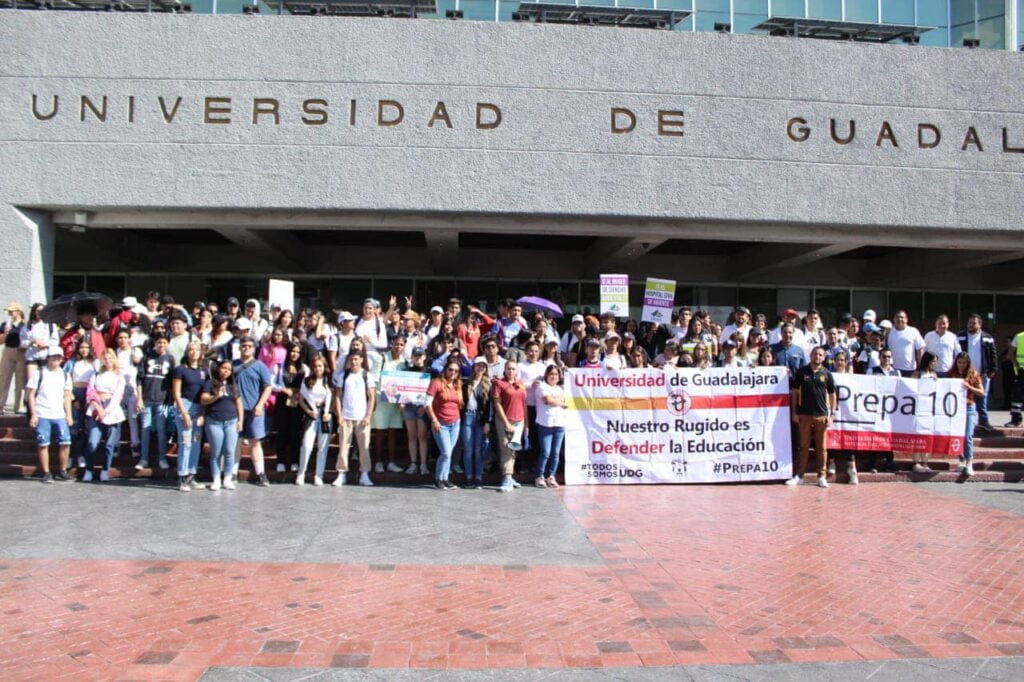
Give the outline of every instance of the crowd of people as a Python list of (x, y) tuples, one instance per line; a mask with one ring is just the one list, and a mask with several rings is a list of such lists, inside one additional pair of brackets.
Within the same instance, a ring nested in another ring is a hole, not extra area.
[[(242, 442), (248, 443), (254, 481), (265, 487), (264, 443), (273, 444), (278, 472), (293, 472), (296, 485), (306, 485), (308, 465), (314, 459), (312, 485), (324, 485), (331, 439), (339, 444), (333, 486), (346, 484), (352, 450), (358, 462), (358, 484), (372, 487), (374, 474), (388, 472), (431, 477), (437, 490), (455, 489), (452, 472), (463, 476), (463, 487), (479, 489), (490, 466), (500, 469), (502, 493), (519, 487), (514, 474), (532, 472), (535, 486), (555, 489), (566, 422), (565, 368), (685, 368), (783, 366), (789, 370), (793, 392), (795, 484), (802, 483), (811, 441), (824, 454), (824, 435), (835, 408), (832, 372), (963, 379), (968, 395), (968, 428), (960, 469), (970, 476), (974, 425), (991, 429), (987, 408), (991, 382), (999, 368), (995, 339), (983, 329), (981, 315), (969, 315), (964, 331), (953, 333), (944, 314), (924, 336), (900, 310), (887, 321), (868, 309), (859, 318), (847, 313), (828, 327), (817, 311), (784, 310), (774, 322), (739, 305), (724, 321), (683, 305), (666, 326), (618, 319), (612, 315), (573, 314), (561, 332), (551, 314), (504, 299), (493, 315), (455, 298), (422, 314), (412, 309), (412, 301), (366, 299), (358, 312), (272, 309), (263, 312), (259, 300), (229, 298), (224, 306), (198, 301), (189, 308), (154, 290), (141, 302), (129, 295), (111, 309), (88, 302), (77, 305), (77, 321), (59, 326), (42, 321), (43, 304), (33, 304), (28, 313), (15, 301), (6, 308), (9, 319), (1, 328), (0, 395), (7, 397), (14, 382), (14, 410), (24, 411), (36, 433), (43, 482), (72, 480), (72, 465), (85, 481), (108, 479), (126, 424), (135, 470), (169, 469), (168, 453), (175, 447), (179, 490), (186, 492), (202, 486), (196, 481), (204, 442), (208, 444), (210, 489), (235, 489)], [(382, 395), (381, 372), (406, 371), (431, 375), (425, 404), (392, 402)], [(1009, 353), (1015, 377), (1024, 375), (1024, 332), (1011, 341)], [(1021, 425), (1024, 381), (1014, 382), (1010, 425)], [(836, 461), (819, 456), (821, 486)], [(845, 454), (850, 483), (858, 482), (853, 452)], [(59, 466), (50, 473), (50, 444), (57, 439)], [(926, 454), (915, 459), (915, 470), (928, 471)]]

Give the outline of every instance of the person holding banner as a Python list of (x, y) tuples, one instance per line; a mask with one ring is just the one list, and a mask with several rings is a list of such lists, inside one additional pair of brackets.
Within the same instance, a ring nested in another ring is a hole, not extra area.
[(806, 471), (810, 445), (813, 440), (819, 467), (817, 486), (827, 489), (827, 462), (826, 433), (832, 422), (834, 412), (837, 408), (837, 390), (832, 373), (824, 366), (825, 350), (819, 346), (812, 350), (809, 363), (796, 371), (791, 381), (791, 409), (794, 421), (799, 424), (799, 460), (794, 469), (794, 476), (785, 483), (792, 486), (804, 484), (803, 476)]
[(526, 420), (526, 388), (519, 379), (517, 364), (511, 360), (505, 363), (503, 378), (494, 382), (493, 401), (495, 416), (495, 435), (498, 445), (503, 476), (499, 492), (509, 492), (521, 486), (513, 479), (516, 453), (523, 448), (523, 442), (529, 435)]
[[(938, 357), (927, 351), (923, 351), (917, 365), (917, 369), (911, 374), (911, 378), (918, 379), (938, 379), (939, 377), (937, 370), (938, 362)], [(929, 453), (926, 452), (922, 453), (912, 453), (912, 457), (914, 462), (912, 470), (916, 473), (931, 473), (932, 471), (928, 465)]]
[[(405, 473), (409, 475), (429, 475), (430, 471), (427, 463), (428, 455), (428, 429), (424, 405), (409, 403), (401, 405), (402, 417), (405, 424), (407, 436), (407, 447), (410, 459), (410, 464)], [(423, 374), (429, 372), (425, 366), (425, 348), (417, 347), (412, 350), (408, 360), (404, 364), (398, 366), (398, 370)], [(416, 466), (419, 458), (420, 465)]]
[(963, 386), (966, 391), (966, 425), (964, 447), (963, 451), (959, 458), (959, 464), (958, 471), (968, 477), (974, 476), (973, 463), (973, 443), (975, 427), (978, 421), (977, 400), (985, 396), (985, 391), (981, 375), (973, 368), (970, 356), (968, 352), (961, 351), (956, 354), (948, 377), (954, 379), (959, 378), (963, 380)]
[(458, 439), (461, 423), (461, 412), (463, 405), (461, 370), (459, 363), (455, 361), (450, 361), (445, 364), (442, 374), (431, 382), (427, 392), (431, 399), (425, 407), (439, 452), (435, 470), (435, 488), (439, 490), (449, 490), (457, 488), (449, 479), (452, 454)]
[(537, 438), (539, 442), (539, 454), (535, 484), (539, 488), (558, 488), (556, 477), (565, 430), (567, 406), (565, 393), (559, 384), (562, 378), (562, 372), (556, 365), (546, 367), (542, 382), (536, 386), (537, 424)]

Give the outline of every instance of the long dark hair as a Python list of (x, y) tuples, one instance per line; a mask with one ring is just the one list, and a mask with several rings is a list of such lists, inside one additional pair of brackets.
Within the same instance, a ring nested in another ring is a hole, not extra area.
[(308, 389), (312, 389), (317, 382), (317, 378), (314, 374), (314, 367), (318, 362), (323, 364), (324, 373), (320, 378), (328, 389), (332, 388), (333, 384), (331, 376), (328, 370), (328, 364), (326, 358), (321, 354), (317, 354), (310, 362), (310, 370), (308, 375), (304, 380), (305, 385)]
[(42, 321), (41, 316), (41, 312), (46, 305), (38, 302), (31, 305), (27, 321), (30, 325)]
[[(955, 355), (953, 364), (948, 374), (949, 378), (955, 378), (970, 379), (979, 374), (978, 373), (973, 366), (969, 353), (961, 351)], [(967, 362), (966, 369), (963, 374), (960, 373), (958, 367), (958, 360), (963, 359)]]
[(233, 371), (229, 372), (227, 379), (222, 381), (220, 378), (220, 371), (223, 366), (227, 365), (229, 369), (233, 369), (232, 361), (224, 359), (214, 364), (211, 373), (211, 380), (215, 388), (222, 385), (233, 389), (235, 385), (234, 375)]
[[(299, 372), (301, 369), (301, 355), (303, 347), (302, 344), (294, 342), (289, 344), (286, 349), (286, 356), (284, 366), (286, 371), (292, 373)], [(300, 360), (293, 362), (290, 359), (292, 351), (298, 348), (300, 355)]]

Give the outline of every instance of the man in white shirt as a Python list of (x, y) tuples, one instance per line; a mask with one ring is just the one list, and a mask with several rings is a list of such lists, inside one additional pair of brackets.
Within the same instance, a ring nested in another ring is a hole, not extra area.
[(732, 335), (737, 332), (742, 333), (742, 340), (746, 341), (752, 328), (750, 322), (751, 318), (749, 309), (743, 306), (739, 306), (734, 309), (734, 322), (726, 326), (723, 330), (719, 340), (720, 344), (724, 345), (726, 341), (731, 339)]
[(505, 359), (500, 356), (498, 350), (498, 342), (494, 335), (489, 334), (482, 337), (481, 344), (484, 359), (486, 360), (488, 368), (488, 374), (491, 380), (501, 379), (504, 375)]
[(785, 310), (782, 315), (783, 319), (777, 327), (770, 332), (768, 342), (770, 346), (781, 342), (781, 331), (784, 325), (789, 324), (793, 325), (793, 336), (790, 344), (804, 348), (804, 336), (802, 331), (796, 327), (799, 319), (799, 313), (794, 309), (790, 308)]
[(360, 460), (360, 473), (359, 485), (364, 486), (374, 486), (369, 476), (371, 464), (369, 449), (371, 431), (371, 417), (375, 406), (376, 394), (374, 381), (363, 365), (362, 356), (358, 354), (353, 354), (349, 369), (340, 369), (334, 374), (335, 390), (335, 413), (339, 415), (339, 452), (337, 462), (338, 476), (332, 485), (337, 487), (343, 485), (348, 471), (348, 455), (354, 435)]
[(937, 371), (939, 375), (945, 377), (953, 367), (954, 358), (960, 347), (956, 335), (949, 331), (949, 319), (947, 315), (941, 314), (936, 318), (934, 330), (927, 333), (924, 337), (926, 350), (937, 357)]
[(326, 346), (329, 368), (333, 373), (340, 368), (344, 368), (352, 340), (356, 338), (355, 325), (355, 317), (347, 311), (342, 311), (338, 317), (339, 328), (337, 332), (328, 336)]
[(585, 320), (582, 314), (575, 314), (571, 319), (571, 328), (562, 336), (558, 349), (561, 357), (564, 364), (571, 367), (575, 366), (576, 354), (572, 349), (585, 337)]
[(260, 306), (258, 299), (251, 298), (246, 301), (244, 314), (251, 324), (251, 336), (256, 340), (257, 346), (262, 343), (269, 328), (269, 321), (262, 318)]
[(893, 325), (887, 336), (887, 346), (893, 351), (893, 366), (899, 371), (902, 376), (909, 376), (915, 371), (925, 349), (925, 342), (918, 329), (908, 324), (908, 314), (900, 309), (893, 318)]
[[(66, 471), (71, 442), (71, 435), (69, 427), (73, 424), (72, 409), (72, 377), (62, 370), (63, 351), (59, 345), (54, 344), (48, 349), (46, 365), (37, 372), (32, 382), (27, 387), (27, 398), (31, 417), (28, 425), (36, 430), (36, 437), (39, 461), (43, 483), (50, 483), (54, 481), (67, 482), (71, 480)], [(59, 468), (57, 475), (51, 475), (49, 464), (49, 448), (54, 430), (57, 430), (59, 449)]]

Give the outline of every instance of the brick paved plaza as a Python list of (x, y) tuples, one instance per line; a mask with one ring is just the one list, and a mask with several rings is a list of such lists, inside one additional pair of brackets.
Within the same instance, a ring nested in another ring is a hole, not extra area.
[[(822, 668), (796, 663), (849, 662), (827, 670), (827, 677), (889, 679), (1021, 678), (1024, 668), (1024, 537), (1024, 489), (1018, 484), (886, 484), (793, 489), (782, 485), (585, 487), (542, 490), (525, 487), (513, 495), (407, 487), (297, 489), (294, 485), (183, 494), (162, 485), (141, 483), (40, 485), (34, 481), (0, 481), (4, 523), (0, 529), (0, 670), (5, 679), (300, 679), (312, 669), (332, 669), (339, 679), (352, 679), (351, 668), (506, 669), (489, 675), (526, 680), (539, 670), (613, 668), (622, 678), (683, 679), (694, 671), (740, 678), (822, 676)], [(922, 669), (881, 665), (895, 659), (917, 660)], [(579, 669), (570, 679), (594, 679), (598, 672)]]

